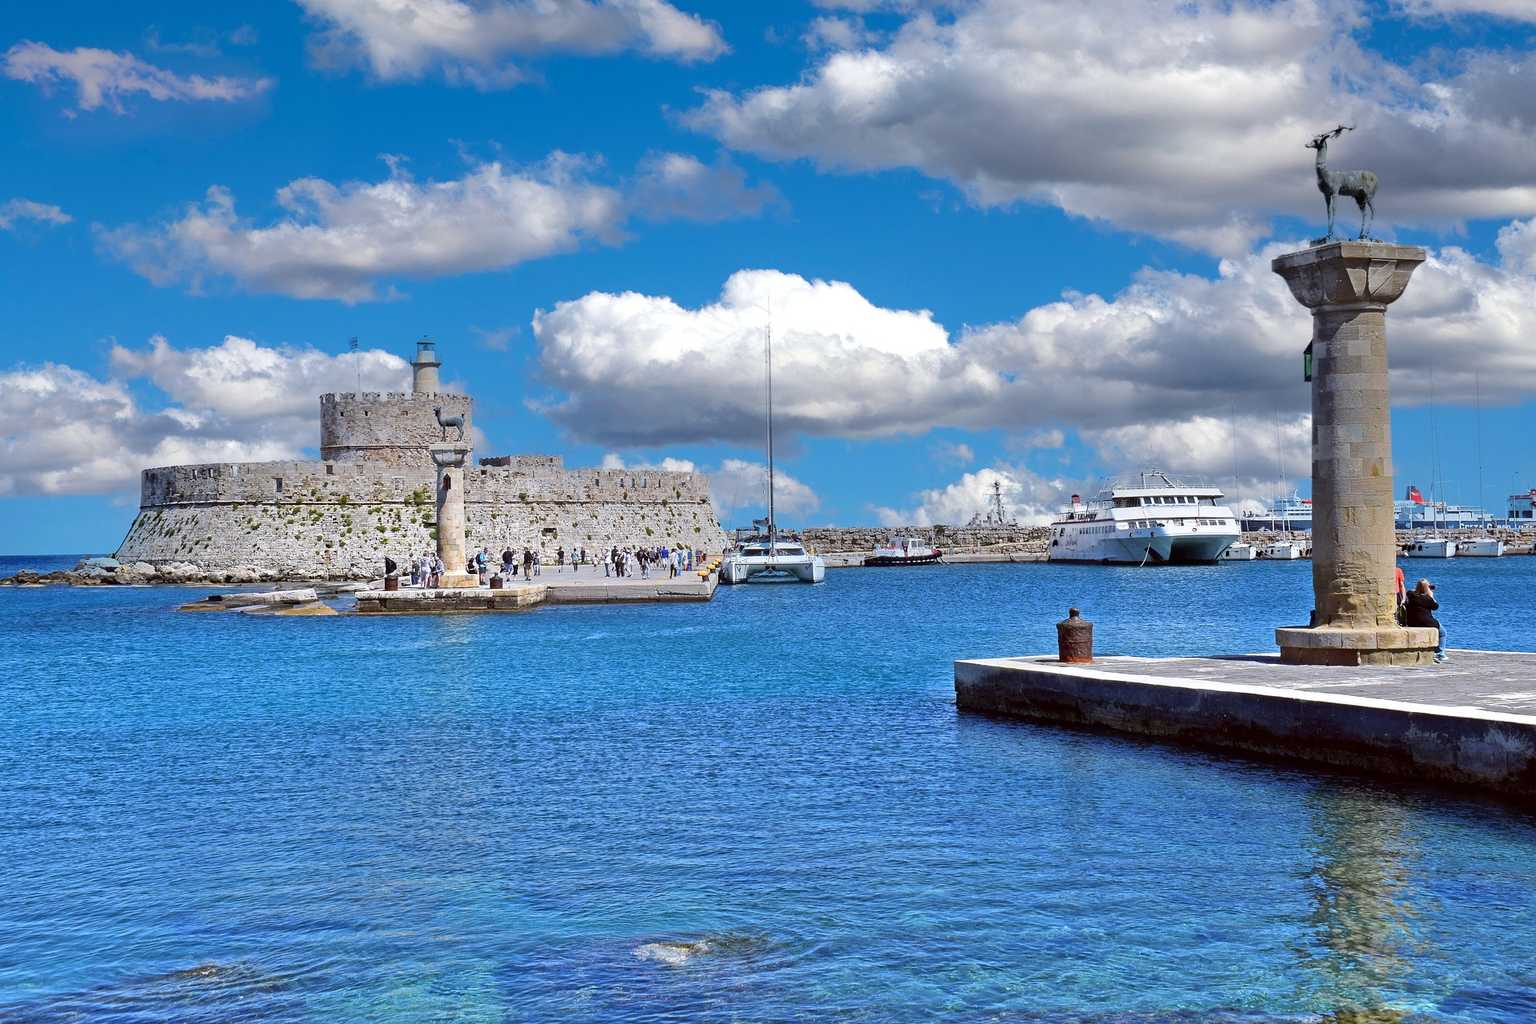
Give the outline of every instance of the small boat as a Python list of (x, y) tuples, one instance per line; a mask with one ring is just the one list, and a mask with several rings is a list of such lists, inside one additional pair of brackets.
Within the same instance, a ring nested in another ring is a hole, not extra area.
[(1457, 543), (1453, 540), (1446, 538), (1427, 538), (1414, 541), (1405, 546), (1402, 553), (1403, 557), (1409, 558), (1449, 559), (1457, 555)]
[(719, 578), (721, 583), (729, 584), (779, 582), (822, 583), (825, 577), (825, 562), (820, 556), (808, 552), (800, 540), (790, 535), (776, 533), (771, 539), (763, 533), (741, 540), (722, 562)]
[(942, 550), (928, 545), (917, 538), (906, 537), (889, 541), (884, 545), (876, 546), (872, 555), (866, 557), (863, 564), (867, 567), (899, 566), (929, 564), (937, 563), (942, 557)]
[(1295, 560), (1305, 558), (1308, 553), (1303, 542), (1290, 540), (1288, 541), (1274, 541), (1264, 547), (1262, 557), (1266, 559), (1279, 560)]
[(1258, 559), (1259, 551), (1250, 543), (1243, 541), (1239, 541), (1230, 545), (1221, 555), (1219, 560), (1226, 561), (1246, 561)]
[(1485, 538), (1476, 538), (1459, 541), (1456, 546), (1457, 557), (1502, 557), (1505, 553), (1505, 546), (1502, 540), (1496, 538), (1489, 537)]

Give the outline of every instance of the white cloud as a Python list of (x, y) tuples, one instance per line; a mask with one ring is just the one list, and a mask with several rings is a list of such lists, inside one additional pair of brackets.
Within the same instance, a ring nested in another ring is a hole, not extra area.
[(631, 194), (631, 204), (640, 215), (653, 220), (690, 220), (708, 223), (758, 214), (767, 206), (782, 201), (779, 193), (770, 185), (748, 185), (744, 171), (724, 156), (712, 164), (706, 164), (691, 155), (668, 152), (648, 156), (640, 165), (638, 177)]
[(936, 462), (961, 466), (968, 465), (976, 460), (973, 448), (969, 444), (954, 442), (939, 442), (930, 447), (930, 455)]
[(817, 57), (797, 83), (735, 93), (713, 89), (685, 121), (734, 148), (777, 160), (810, 159), (822, 167), (851, 172), (909, 168), (952, 183), (983, 207), (1022, 201), (1052, 204), (1069, 213), (1173, 239), (1226, 256), (1239, 256), (1268, 233), (1271, 216), (1290, 213), (1318, 222), (1322, 213), (1304, 140), (1341, 120), (1359, 127), (1330, 154), (1335, 167), (1371, 167), (1382, 174), (1381, 224), (1434, 223), (1536, 214), (1536, 188), (1528, 169), (1536, 163), (1536, 56), (1518, 53), (1456, 53), (1448, 61), (1406, 68), (1361, 48), (1352, 32), (1366, 25), (1355, 6), (1323, 0), (1279, 0), (1266, 4), (1150, 0), (979, 0), (945, 19), (917, 10), (884, 46)]
[(486, 89), (503, 88), (528, 79), (528, 73), (509, 59), (561, 53), (592, 56), (634, 51), (657, 58), (687, 62), (712, 60), (727, 49), (715, 25), (661, 0), (396, 0), (297, 0), (322, 30), (311, 40), (311, 56), (324, 67), (364, 66), (381, 81), (415, 80), (437, 70), (451, 83)]
[[(765, 270), (736, 272), (726, 283), (717, 302), (693, 310), (664, 297), (595, 292), (535, 315), (534, 326), (543, 378), (564, 396), (542, 408), (578, 436), (602, 443), (637, 447), (709, 441), (756, 443), (764, 422), (763, 344), (770, 305), (773, 311), (776, 425), (787, 434), (865, 436), (922, 431), (959, 409), (990, 401), (1003, 387), (994, 374), (966, 362), (928, 311), (885, 310), (872, 304), (847, 283), (807, 280), (795, 275)], [(636, 386), (662, 380), (666, 387)]]
[(1065, 434), (1061, 429), (1049, 428), (1034, 431), (1019, 437), (1010, 438), (1008, 442), (1009, 447), (1018, 450), (1043, 449), (1060, 449), (1065, 443)]
[(156, 101), (241, 101), (265, 93), (274, 84), (270, 78), (243, 78), (224, 76), (181, 75), (148, 63), (130, 53), (83, 47), (62, 52), (40, 42), (24, 41), (13, 45), (3, 56), (4, 73), (10, 78), (50, 88), (56, 83), (72, 83), (76, 91), (76, 111), (92, 111), (104, 106), (115, 113), (125, 113), (124, 98), (140, 94)]
[(678, 472), (694, 472), (696, 468), (695, 463), (691, 460), (668, 457), (664, 457), (658, 461), (626, 461), (619, 453), (609, 452), (602, 457), (600, 468), (611, 470), (624, 470)]
[[(767, 498), (767, 469), (765, 464), (730, 458), (708, 473), (712, 498), (719, 515), (749, 511), (755, 516), (765, 514)], [(774, 497), (777, 516), (809, 515), (820, 507), (820, 499), (813, 489), (776, 466), (774, 476)]]
[(19, 221), (28, 220), (46, 224), (60, 225), (69, 223), (74, 219), (57, 206), (38, 202), (22, 198), (13, 198), (0, 205), (0, 230), (9, 230)]
[(814, 50), (851, 50), (874, 42), (877, 37), (870, 32), (861, 18), (821, 16), (811, 21), (802, 37), (803, 44)]
[(1412, 16), (1421, 17), (1475, 15), (1490, 15), (1512, 20), (1536, 22), (1536, 6), (1529, 0), (1396, 0), (1395, 6)]
[(874, 511), (878, 524), (889, 527), (943, 525), (965, 525), (976, 515), (986, 516), (993, 498), (994, 485), (998, 485), (1009, 516), (1023, 525), (1041, 525), (1049, 521), (1064, 503), (1071, 490), (1070, 485), (1059, 480), (1046, 480), (1024, 467), (999, 466), (966, 473), (958, 480), (942, 488), (922, 490), (917, 496), (917, 504), (909, 508), (876, 507)]
[(180, 219), (155, 227), (132, 226), (101, 232), (104, 247), (157, 285), (184, 281), (199, 289), (208, 276), (227, 275), (251, 290), (353, 302), (376, 298), (379, 281), (397, 277), (429, 277), (502, 268), (575, 248), (588, 238), (615, 240), (625, 211), (618, 192), (587, 180), (585, 162), (558, 153), (537, 167), (510, 170), (497, 162), (483, 163), (456, 180), (419, 182), (392, 160), (390, 177), (380, 182), (347, 182), (338, 186), (316, 177), (295, 180), (278, 191), (275, 199), (288, 215), (272, 225), (258, 226), (237, 216), (233, 194), (221, 187), (209, 188), (205, 202), (191, 205)]
[(648, 157), (628, 192), (595, 181), (596, 161), (558, 152), (536, 165), (514, 168), (495, 161), (475, 164), (461, 177), (446, 181), (417, 181), (396, 156), (383, 157), (391, 172), (383, 181), (333, 183), (316, 177), (294, 180), (277, 191), (275, 199), (286, 215), (264, 226), (237, 214), (235, 196), (224, 186), (209, 187), (204, 202), (189, 204), (181, 216), (166, 223), (97, 230), (102, 248), (157, 285), (183, 284), (198, 292), (212, 280), (228, 277), (248, 290), (352, 303), (396, 296), (391, 281), (495, 270), (573, 250), (592, 239), (617, 245), (631, 216), (709, 221), (756, 213), (779, 195), (771, 186), (749, 186), (742, 171), (724, 158), (712, 165), (672, 152)]
[[(260, 461), (295, 457), (317, 443), (318, 395), (326, 390), (354, 390), (360, 372), (365, 389), (400, 389), (408, 379), (408, 365), (388, 352), (368, 351), (332, 356), (307, 348), (270, 348), (235, 336), (209, 348), (175, 349), (158, 336), (143, 350), (112, 348), (113, 378), (103, 380), (65, 365), (49, 363), (0, 372), (0, 495), (121, 493), (136, 490), (141, 468), (212, 461)], [(154, 386), (161, 408), (145, 408), (135, 398), (127, 383), (141, 377)]]

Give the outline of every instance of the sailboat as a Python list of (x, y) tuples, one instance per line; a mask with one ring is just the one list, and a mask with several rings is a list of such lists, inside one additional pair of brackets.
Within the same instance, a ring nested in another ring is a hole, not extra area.
[(772, 325), (770, 319), (765, 336), (766, 397), (767, 413), (767, 517), (754, 520), (751, 531), (738, 530), (736, 542), (723, 559), (719, 574), (720, 582), (728, 584), (770, 582), (822, 583), (825, 577), (825, 562), (820, 556), (810, 552), (796, 534), (778, 530), (775, 518), (774, 481)]

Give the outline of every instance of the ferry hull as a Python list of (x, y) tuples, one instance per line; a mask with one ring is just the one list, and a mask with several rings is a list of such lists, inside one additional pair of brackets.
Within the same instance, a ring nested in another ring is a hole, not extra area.
[(1172, 535), (1141, 536), (1107, 539), (1090, 546), (1073, 549), (1053, 548), (1048, 557), (1048, 561), (1109, 564), (1150, 565), (1177, 564), (1215, 564), (1228, 547), (1238, 539), (1236, 534)]

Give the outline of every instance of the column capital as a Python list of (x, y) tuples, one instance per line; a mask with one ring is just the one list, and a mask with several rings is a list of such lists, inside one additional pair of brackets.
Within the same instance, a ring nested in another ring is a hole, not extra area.
[(1331, 243), (1281, 255), (1272, 261), (1272, 270), (1283, 277), (1297, 301), (1317, 313), (1333, 308), (1346, 307), (1383, 309), (1402, 295), (1414, 270), (1427, 258), (1423, 247), (1364, 241), (1337, 241)]
[(433, 463), (442, 468), (462, 468), (465, 464), (472, 447), (462, 442), (433, 443), (429, 449)]

